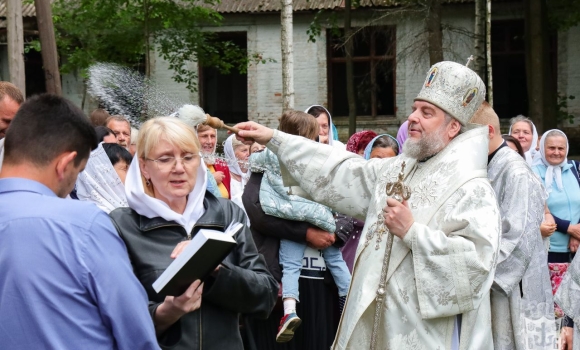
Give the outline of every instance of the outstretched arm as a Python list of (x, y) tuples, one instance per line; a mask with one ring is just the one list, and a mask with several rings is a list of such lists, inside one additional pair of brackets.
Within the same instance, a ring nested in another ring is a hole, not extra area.
[(237, 124), (238, 128), (242, 129), (239, 133), (240, 138), (250, 137), (265, 145), (277, 155), (281, 168), (285, 186), (298, 186), (306, 192), (315, 201), (346, 215), (364, 219), (372, 196), (375, 190), (378, 174), (390, 160), (375, 160), (367, 161), (353, 153), (275, 130), (270, 129), (253, 122)]

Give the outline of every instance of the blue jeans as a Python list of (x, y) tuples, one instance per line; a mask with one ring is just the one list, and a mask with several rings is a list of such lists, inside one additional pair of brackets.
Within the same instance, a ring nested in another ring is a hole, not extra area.
[[(302, 243), (282, 239), (280, 242), (279, 257), (280, 264), (282, 265), (282, 298), (293, 298), (299, 301), (299, 294), (298, 281), (302, 265), (302, 261), (306, 245)], [(338, 288), (339, 296), (345, 296), (347, 295), (351, 279), (351, 275), (339, 249), (333, 246), (331, 246), (321, 251), (327, 267), (330, 271)]]

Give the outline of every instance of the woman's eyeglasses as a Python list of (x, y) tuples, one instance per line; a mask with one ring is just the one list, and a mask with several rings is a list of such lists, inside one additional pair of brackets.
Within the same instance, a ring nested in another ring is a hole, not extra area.
[(145, 160), (155, 162), (159, 170), (164, 171), (168, 171), (173, 170), (176, 166), (178, 160), (180, 160), (184, 168), (185, 167), (190, 167), (196, 164), (200, 156), (193, 154), (187, 154), (182, 157), (163, 156), (156, 159), (144, 158)]

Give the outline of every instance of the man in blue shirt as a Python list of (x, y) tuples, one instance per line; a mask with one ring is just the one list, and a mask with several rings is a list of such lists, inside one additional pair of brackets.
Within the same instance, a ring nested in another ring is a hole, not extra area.
[(96, 134), (83, 112), (66, 99), (45, 94), (29, 98), (19, 110), (5, 136), (5, 156), (0, 180), (0, 349), (158, 349), (153, 325), (148, 311), (146, 294), (134, 275), (123, 243), (115, 231), (107, 215), (91, 203), (62, 199), (72, 190), (79, 172), (83, 170), (91, 150), (97, 146)]

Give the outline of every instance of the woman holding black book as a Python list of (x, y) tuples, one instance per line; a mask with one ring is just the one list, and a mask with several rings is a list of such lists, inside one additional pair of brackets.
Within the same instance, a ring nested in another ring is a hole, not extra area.
[[(263, 258), (257, 251), (243, 211), (230, 201), (215, 197), (206, 190), (207, 172), (199, 154), (199, 144), (194, 130), (176, 118), (163, 117), (151, 119), (142, 125), (137, 143), (136, 161), (132, 162), (126, 181), (126, 191), (129, 208), (117, 208), (110, 215), (121, 237), (125, 241), (135, 273), (149, 296), (149, 307), (161, 347), (175, 349), (243, 349), (238, 323), (239, 314), (252, 314), (267, 319), (275, 303), (279, 285), (268, 271)], [(234, 235), (236, 246), (232, 251), (203, 283), (196, 281), (180, 296), (160, 296), (154, 291), (152, 284), (201, 228), (223, 231), (233, 223), (244, 223), (244, 228)]]

